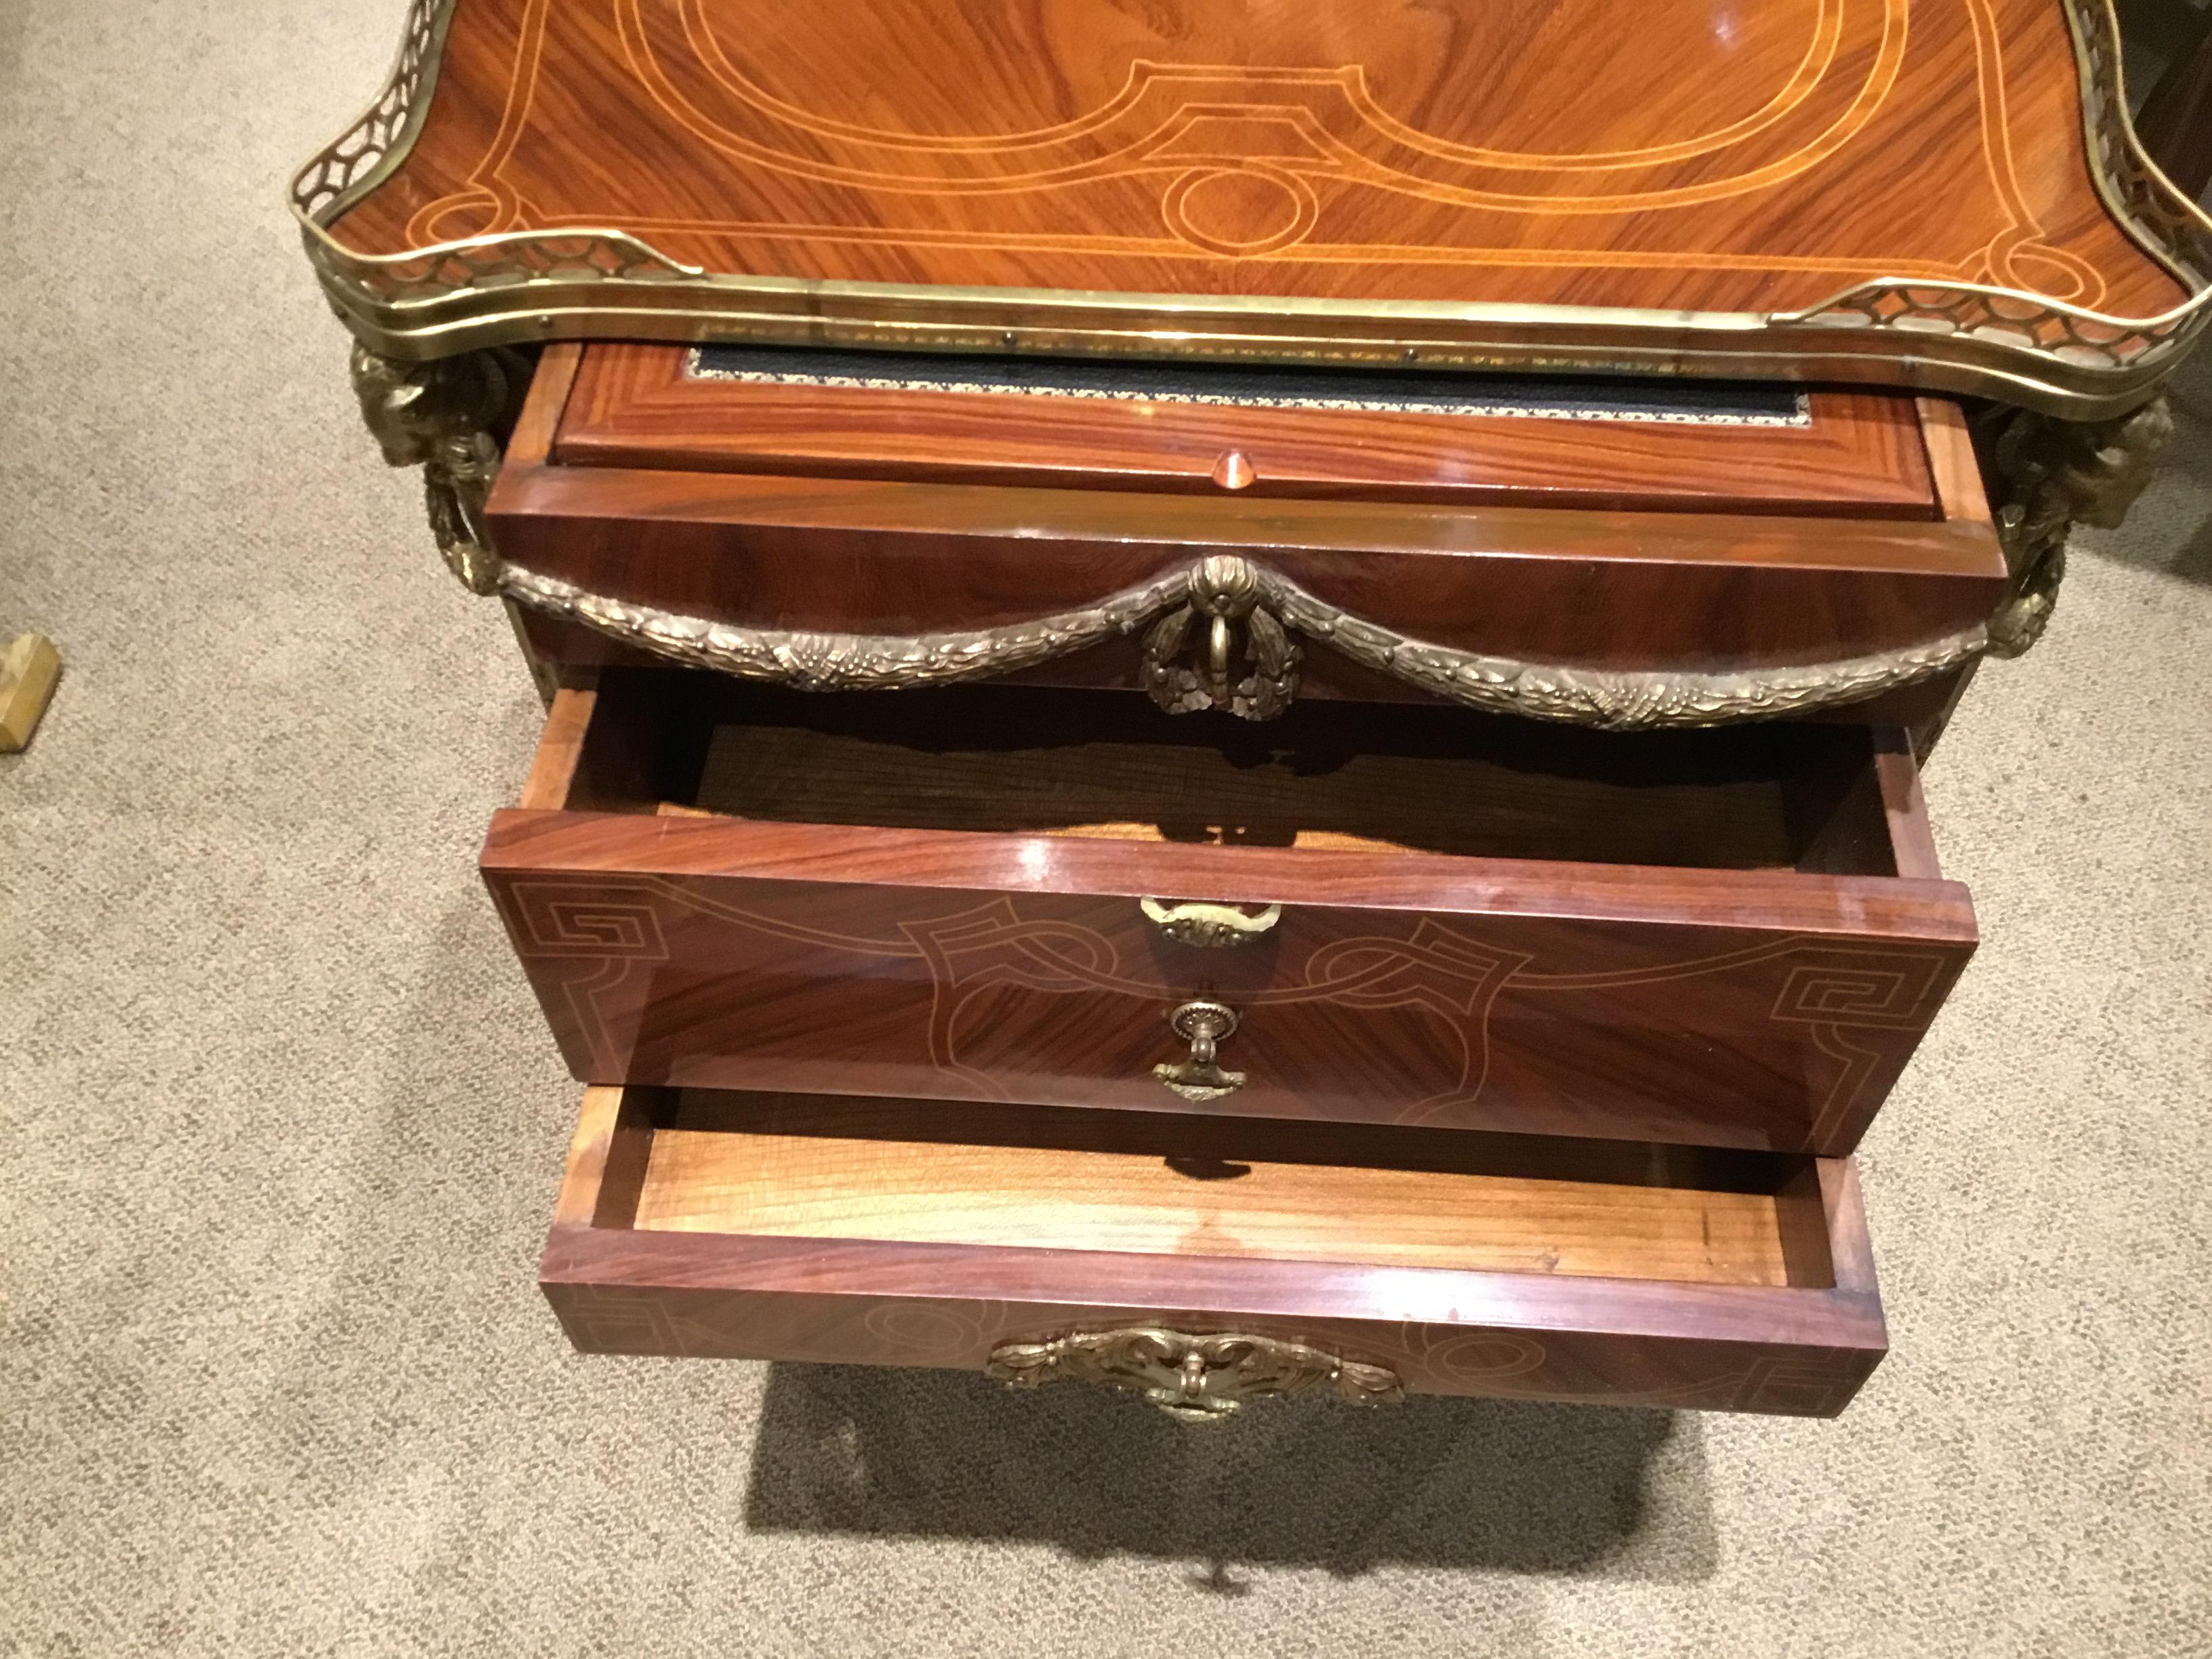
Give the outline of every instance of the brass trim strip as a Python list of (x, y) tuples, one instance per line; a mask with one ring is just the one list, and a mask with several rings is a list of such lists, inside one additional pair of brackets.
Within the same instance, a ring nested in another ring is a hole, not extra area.
[(1590, 307), (1229, 298), (807, 281), (718, 275), (675, 261), (621, 228), (488, 234), (389, 255), (362, 255), (337, 241), (329, 227), (401, 163), (421, 131), (455, 0), (410, 0), (406, 36), (386, 88), (362, 118), (299, 171), (289, 200), (311, 261), (339, 315), (363, 343), (388, 356), (421, 361), (491, 346), (609, 334), (672, 341), (732, 340), (973, 352), (1091, 353), (1449, 368), (1521, 368), (1885, 383), (2014, 401), (2074, 419), (2122, 413), (2161, 380), (2212, 319), (2212, 221), (2148, 161), (2129, 122), (2111, 0), (2062, 0), (2074, 39), (2092, 183), (2117, 221), (2191, 293), (2185, 302), (2152, 318), (2117, 318), (2021, 290), (1950, 281), (1893, 278), (1859, 283), (1798, 313), (1687, 313)]

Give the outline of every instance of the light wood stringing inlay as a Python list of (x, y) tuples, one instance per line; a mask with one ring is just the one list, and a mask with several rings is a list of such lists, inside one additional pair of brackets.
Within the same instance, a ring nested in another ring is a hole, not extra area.
[[(1072, 0), (974, 9), (945, 0), (826, 8), (802, 0), (463, 0), (444, 69), (501, 112), (434, 123), (400, 179), (343, 221), (344, 239), (374, 252), (497, 232), (621, 228), (711, 271), (860, 281), (1787, 310), (1878, 276), (1991, 283), (2124, 314), (2153, 315), (2185, 297), (2111, 222), (2090, 191), (2066, 23), (2056, 0), (1807, 0), (1745, 9), (1709, 0), (1426, 6), (1410, 0), (1312, 0), (1297, 7), (1171, 3), (1144, 11)], [(591, 163), (578, 153), (580, 109), (591, 109)]]

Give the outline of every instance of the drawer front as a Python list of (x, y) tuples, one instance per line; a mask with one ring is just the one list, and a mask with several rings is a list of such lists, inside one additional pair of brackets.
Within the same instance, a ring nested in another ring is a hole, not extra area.
[[(1903, 696), (1972, 659), (1963, 641), (2004, 602), (2013, 586), (1957, 405), (1898, 396), (1811, 393), (1803, 427), (1536, 419), (745, 383), (691, 378), (684, 349), (600, 345), (549, 349), (485, 509), (534, 650), (571, 666), (636, 659), (714, 623), (739, 629), (796, 684), (850, 667), (819, 659), (817, 635), (889, 635), (933, 656), (948, 634), (1032, 629), (1190, 573), (1208, 556), (1233, 558), (1308, 597), (1263, 606), (1303, 641), (1298, 696), (1443, 696), (1547, 715), (1548, 696), (1474, 695), (1477, 680), (1437, 674), (1438, 654), (1509, 659), (1546, 684), (1600, 669), (1683, 677), (1740, 717), (1758, 718), (1780, 685), (1800, 708), (1810, 665), (1834, 665), (1830, 708), (1868, 693), (1869, 658), (1897, 659), (1878, 678)], [(1060, 647), (1027, 650), (994, 670), (1076, 684), (1139, 685), (1135, 645), (1085, 631)], [(1377, 655), (1376, 636), (1406, 635), (1404, 649)]]
[[(1973, 946), (1964, 891), (1944, 881), (1530, 863), (1358, 852), (1165, 844), (520, 810), (497, 817), (482, 863), (489, 885), (572, 1071), (584, 1081), (925, 1097), (1497, 1129), (1840, 1153), (1854, 1145), (1926, 1029)], [(1194, 901), (1232, 905), (1273, 925), (1226, 949), (1177, 938), (1174, 910)], [(1218, 1005), (1236, 1024), (1216, 1044), (1215, 1093), (1173, 1018), (1194, 1005)]]
[(720, 345), (701, 349), (603, 342), (585, 347), (547, 459), (556, 465), (626, 470), (1057, 485), (1265, 499), (1314, 497), (1933, 519), (1940, 516), (1920, 412), (1910, 395), (1759, 386), (1697, 386), (1662, 379), (1598, 386), (1571, 380), (1493, 378), (1475, 395), (1433, 376), (1243, 370), (1202, 364), (1082, 362)]
[[(1096, 1302), (1027, 1299), (990, 1273), (919, 1249), (905, 1264), (870, 1260), (849, 1291), (817, 1294), (802, 1288), (811, 1276), (853, 1264), (799, 1255), (788, 1240), (765, 1241), (738, 1254), (682, 1237), (650, 1249), (624, 1251), (618, 1264), (581, 1261), (572, 1240), (555, 1237), (544, 1260), (542, 1289), (573, 1346), (585, 1353), (922, 1367), (989, 1372), (1012, 1382), (1027, 1356), (994, 1357), (1082, 1338), (1103, 1343), (1157, 1330), (1174, 1338), (1245, 1337), (1301, 1346), (1387, 1373), (1401, 1392), (1820, 1417), (1840, 1414), (1885, 1355), (1878, 1314), (1853, 1331), (1832, 1328), (1790, 1300), (1832, 1302), (1817, 1293), (1783, 1291), (1751, 1297), (1729, 1324), (1750, 1334), (1717, 1340), (1662, 1317), (1656, 1330), (1577, 1328), (1580, 1322), (1635, 1324), (1644, 1297), (1581, 1307), (1586, 1297), (1547, 1296), (1534, 1308), (1512, 1301), (1491, 1308), (1436, 1308), (1433, 1317), (1334, 1318), (1302, 1310), (1352, 1290), (1329, 1278), (1241, 1263), (1219, 1288), (1148, 1281), (1113, 1255), (1056, 1262), (1058, 1272), (1085, 1278)], [(900, 1285), (944, 1276), (961, 1288), (951, 1294), (902, 1293)], [(1149, 1289), (1182, 1307), (1132, 1303), (1127, 1297)], [(728, 1277), (763, 1288), (715, 1288), (693, 1281)], [(1358, 1378), (1340, 1395), (1356, 1404), (1387, 1402), (1359, 1399)]]
[[(1024, 1248), (1019, 1245), (646, 1230), (635, 1224), (641, 1186), (655, 1157), (647, 1091), (589, 1090), (568, 1181), (541, 1265), (541, 1285), (574, 1346), (586, 1352), (922, 1366), (987, 1371), (1017, 1385), (1071, 1378), (1132, 1389), (1226, 1395), (1312, 1389), (1369, 1405), (1419, 1392), (1822, 1416), (1839, 1413), (1881, 1360), (1887, 1343), (1852, 1168), (1847, 1160), (1812, 1160), (1777, 1210), (1808, 1256), (1816, 1284), (1702, 1284), (1243, 1257)], [(1356, 1258), (1364, 1240), (1347, 1237), (1344, 1254)]]

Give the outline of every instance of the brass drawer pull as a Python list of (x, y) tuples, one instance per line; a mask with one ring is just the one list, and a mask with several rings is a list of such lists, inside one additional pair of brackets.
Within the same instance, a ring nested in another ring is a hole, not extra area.
[(1212, 1422), (1236, 1413), (1248, 1399), (1293, 1395), (1325, 1385), (1347, 1402), (1363, 1405), (1401, 1402), (1404, 1395), (1399, 1376), (1386, 1367), (1347, 1360), (1295, 1341), (1234, 1334), (1193, 1335), (1163, 1328), (1139, 1327), (1068, 1335), (1044, 1342), (1002, 1344), (992, 1352), (986, 1373), (1012, 1386), (1033, 1388), (1065, 1378), (1091, 1382), (1136, 1393), (1166, 1413), (1187, 1422)]
[(1152, 1074), (1170, 1090), (1189, 1101), (1206, 1101), (1234, 1092), (1249, 1080), (1244, 1073), (1224, 1069), (1216, 1061), (1217, 1044), (1236, 1031), (1239, 1019), (1234, 1011), (1218, 1002), (1198, 1000), (1180, 1005), (1169, 1017), (1172, 1029), (1191, 1046), (1187, 1060), (1155, 1065)]
[(1274, 927), (1283, 914), (1281, 903), (1272, 903), (1255, 915), (1248, 915), (1229, 905), (1207, 902), (1168, 903), (1157, 898), (1146, 897), (1139, 900), (1141, 912), (1176, 943), (1203, 948), (1228, 948), (1249, 943)]

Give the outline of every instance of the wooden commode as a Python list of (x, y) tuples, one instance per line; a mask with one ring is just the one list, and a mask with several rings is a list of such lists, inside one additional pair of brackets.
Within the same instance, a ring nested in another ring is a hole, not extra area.
[[(433, 531), (454, 574), (506, 605), (549, 713), (528, 781), (490, 818), (482, 873), (583, 1103), (540, 1280), (570, 1340), (589, 1352), (940, 1366), (1113, 1385), (1192, 1419), (1308, 1389), (1371, 1405), (1422, 1392), (1833, 1415), (1887, 1346), (1852, 1157), (1976, 949), (1971, 899), (1940, 867), (1919, 775), (1982, 661), (2028, 649), (2052, 614), (2072, 522), (2117, 520), (2166, 430), (2157, 386), (2206, 321), (2209, 224), (2140, 158), (2121, 110), (2110, 17), (2094, 0), (1826, 8), (1808, 38), (1757, 12), (1740, 40), (1611, 0), (1455, 5), (1007, 3), (990, 29), (951, 0), (816, 8), (719, 0), (416, 0), (408, 51), (379, 109), (301, 173), (295, 204), (387, 459), (425, 468)], [(1695, 119), (1646, 70), (1705, 88)]]

